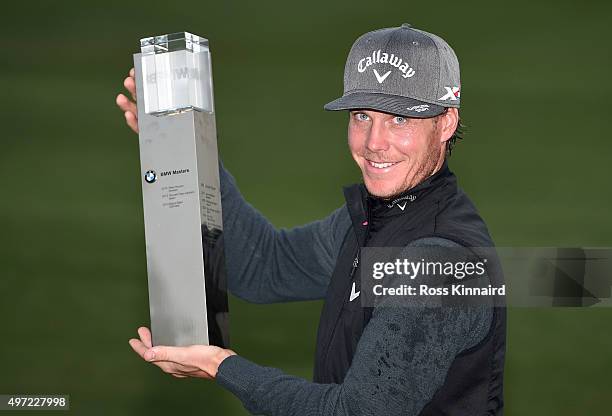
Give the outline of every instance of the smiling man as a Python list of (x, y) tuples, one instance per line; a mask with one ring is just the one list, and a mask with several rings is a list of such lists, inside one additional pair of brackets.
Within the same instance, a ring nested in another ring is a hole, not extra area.
[(365, 110), (350, 111), (349, 132), (349, 148), (354, 159), (362, 171), (364, 183), (369, 193), (382, 198), (389, 198), (415, 186), (439, 170), (444, 161), (447, 136), (456, 130), (458, 119), (456, 110), (451, 111), (443, 117), (437, 116), (432, 118), (411, 120), (407, 117)]
[[(287, 375), (278, 369), (259, 366), (233, 351), (211, 346), (171, 347), (152, 346), (150, 332), (145, 328), (139, 328), (140, 339), (130, 339), (130, 345), (140, 356), (177, 377), (215, 378), (218, 384), (235, 394), (251, 413), (273, 415), (455, 415), (502, 414), (503, 402), (503, 369), (505, 349), (505, 311), (497, 307), (363, 307), (360, 301), (360, 249), (364, 247), (475, 247), (494, 246), (486, 226), (472, 203), (459, 187), (446, 162), (459, 128), (460, 85), (458, 60), (449, 45), (438, 36), (405, 25), (369, 32), (357, 39), (350, 51), (345, 68), (343, 96), (325, 106), (329, 110), (349, 110), (348, 139), (350, 152), (362, 173), (363, 183), (344, 188), (346, 203), (322, 220), (287, 230), (278, 230), (242, 198), (231, 175), (220, 165), (229, 292), (249, 302), (262, 303), (325, 299), (318, 330), (313, 382)], [(137, 131), (136, 104), (120, 93), (116, 100), (131, 128)], [(134, 97), (133, 74), (123, 83)]]

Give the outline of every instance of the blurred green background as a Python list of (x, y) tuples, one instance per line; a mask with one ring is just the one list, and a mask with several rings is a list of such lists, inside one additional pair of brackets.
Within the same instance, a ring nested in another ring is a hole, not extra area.
[[(137, 137), (127, 127), (114, 102), (143, 36), (187, 30), (211, 39), (220, 153), (246, 198), (280, 228), (297, 225), (325, 216), (342, 203), (341, 186), (360, 179), (346, 148), (346, 114), (323, 112), (322, 105), (341, 94), (344, 59), (355, 37), (367, 31), (407, 22), (447, 38), (459, 56), (462, 70), (462, 117), (470, 129), (452, 156), (451, 166), (485, 218), (498, 245), (551, 246), (612, 246), (610, 165), (612, 148), (609, 116), (612, 3), (604, 1), (422, 2), (398, 1), (227, 1), (219, 2), (106, 1), (10, 2), (1, 7), (2, 48), (0, 54), (1, 189), (0, 198), (0, 393), (70, 393), (73, 414), (134, 414), (246, 415), (239, 401), (211, 381), (174, 379), (137, 358), (126, 342), (149, 319)], [(510, 309), (506, 377), (506, 415), (591, 415), (608, 413), (612, 386), (612, 310), (570, 309)], [(310, 379), (320, 302), (253, 306), (231, 297), (232, 348), (253, 361)]]

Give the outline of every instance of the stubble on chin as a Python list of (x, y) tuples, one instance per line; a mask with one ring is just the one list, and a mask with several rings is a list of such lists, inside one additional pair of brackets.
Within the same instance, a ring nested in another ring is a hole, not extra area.
[(413, 188), (431, 176), (437, 171), (438, 165), (441, 165), (441, 160), (445, 157), (440, 155), (440, 150), (433, 146), (428, 149), (428, 153), (422, 164), (421, 162), (418, 167), (411, 166), (410, 170), (407, 173), (403, 182), (390, 191), (384, 193), (379, 195), (375, 194), (370, 190), (368, 190), (373, 195), (386, 200), (392, 200), (408, 190)]

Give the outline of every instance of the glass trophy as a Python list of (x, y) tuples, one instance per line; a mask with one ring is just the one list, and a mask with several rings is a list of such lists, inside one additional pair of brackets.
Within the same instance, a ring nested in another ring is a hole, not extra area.
[(211, 58), (208, 40), (186, 32), (181, 32), (141, 39), (141, 53), (134, 54), (135, 75), (138, 109), (139, 140), (151, 329), (154, 345), (186, 346), (196, 344), (229, 347), (228, 297), (223, 244), (223, 229), (215, 116), (212, 83)]

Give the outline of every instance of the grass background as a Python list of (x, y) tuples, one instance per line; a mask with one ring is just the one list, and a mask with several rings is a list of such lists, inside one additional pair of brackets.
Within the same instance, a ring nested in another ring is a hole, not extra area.
[[(445, 37), (461, 57), (463, 114), (470, 131), (451, 158), (451, 166), (485, 218), (498, 245), (553, 246), (612, 246), (610, 168), (612, 146), (609, 123), (612, 3), (603, 1), (423, 2), (397, 1), (363, 1), (255, 2), (228, 0), (221, 2), (137, 2), (109, 1), (13, 2), (3, 6), (0, 21), (2, 44), (0, 55), (0, 185), (0, 393), (70, 393), (73, 414), (156, 414), (246, 415), (236, 398), (210, 381), (173, 379), (138, 359), (126, 343), (138, 326), (149, 322), (137, 139), (126, 127), (114, 101), (142, 36), (186, 30), (208, 37), (212, 47), (220, 154), (246, 198), (281, 228), (321, 218), (342, 203), (341, 186), (360, 179), (346, 148), (346, 115), (322, 111), (322, 105), (341, 94), (344, 59), (354, 39), (363, 32), (407, 22)], [(509, 315), (506, 391), (507, 415), (594, 415), (609, 412), (612, 360), (611, 310), (601, 309), (511, 309)], [(259, 364), (280, 367), (288, 373), (310, 378), (320, 302), (254, 306), (231, 297), (232, 348)]]

